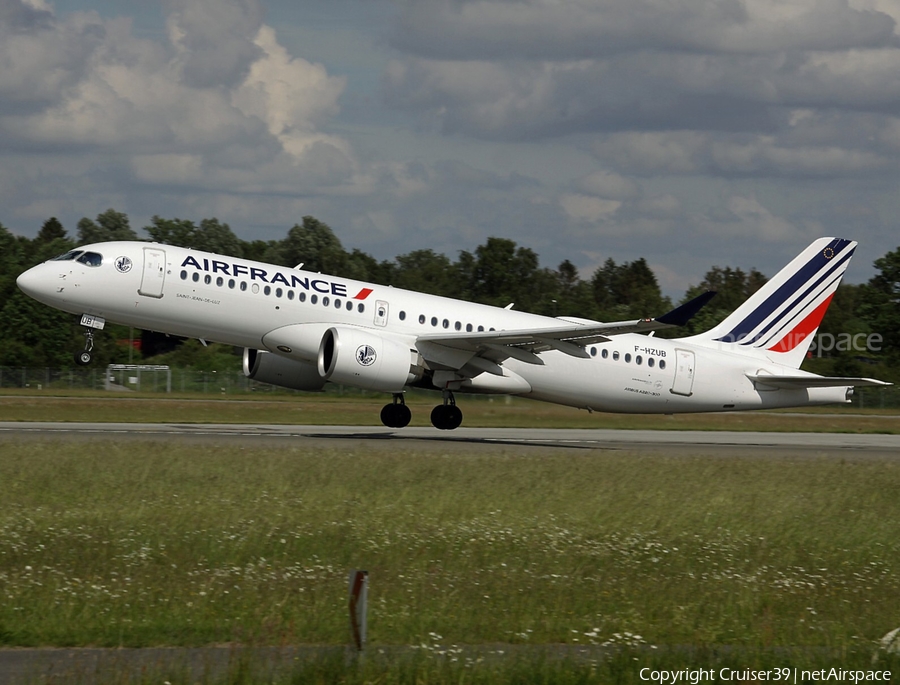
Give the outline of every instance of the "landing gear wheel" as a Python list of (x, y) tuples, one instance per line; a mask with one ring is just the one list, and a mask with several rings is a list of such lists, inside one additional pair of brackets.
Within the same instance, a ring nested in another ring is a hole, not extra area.
[(463, 416), (461, 410), (454, 404), (448, 404), (446, 405), (439, 405), (434, 408), (431, 414), (431, 421), (434, 426), (441, 430), (453, 430), (457, 428), (461, 425)]
[(404, 428), (411, 422), (411, 410), (406, 406), (402, 395), (395, 395), (393, 403), (385, 405), (381, 412), (381, 421), (385, 426), (393, 428)]
[(76, 352), (74, 356), (76, 364), (83, 366), (90, 364), (92, 360), (92, 352), (94, 345), (94, 340), (93, 329), (88, 328), (84, 331), (85, 341), (85, 346), (84, 350), (80, 352)]

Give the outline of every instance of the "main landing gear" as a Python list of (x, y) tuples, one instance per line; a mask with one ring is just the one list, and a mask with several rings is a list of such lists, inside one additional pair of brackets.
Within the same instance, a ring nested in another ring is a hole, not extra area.
[(443, 390), (443, 404), (435, 407), (431, 414), (431, 419), (433, 426), (441, 430), (452, 430), (458, 428), (461, 424), (463, 416), (461, 410), (456, 406), (454, 397), (452, 392), (448, 390)]
[(401, 428), (405, 427), (410, 423), (411, 417), (411, 411), (405, 404), (404, 396), (400, 393), (393, 394), (393, 402), (384, 406), (381, 412), (381, 419), (383, 424), (388, 427), (395, 428)]
[[(452, 392), (448, 390), (443, 390), (443, 404), (436, 406), (431, 413), (431, 423), (440, 430), (452, 430), (457, 428), (461, 425), (463, 416), (461, 410), (456, 406), (454, 397)], [(381, 412), (381, 420), (384, 425), (391, 428), (402, 428), (407, 426), (411, 419), (411, 413), (405, 402), (402, 394), (398, 393), (393, 395), (393, 402), (384, 406)]]

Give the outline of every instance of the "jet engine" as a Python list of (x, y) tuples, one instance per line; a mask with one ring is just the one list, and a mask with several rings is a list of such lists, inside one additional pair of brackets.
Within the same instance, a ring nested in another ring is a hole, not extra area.
[(246, 376), (253, 380), (283, 387), (305, 391), (320, 391), (324, 386), (327, 380), (321, 376), (314, 364), (285, 358), (268, 352), (245, 347), (243, 357), (243, 371)]
[(399, 393), (408, 384), (422, 378), (423, 368), (417, 350), (398, 340), (384, 337), (373, 330), (348, 327), (331, 327), (324, 333), (318, 353), (318, 372), (324, 379), (334, 383), (350, 385), (365, 389)]

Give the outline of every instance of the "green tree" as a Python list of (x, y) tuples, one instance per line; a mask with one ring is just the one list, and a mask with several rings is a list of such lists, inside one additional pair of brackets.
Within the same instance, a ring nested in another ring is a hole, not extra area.
[(227, 224), (220, 223), (217, 218), (201, 220), (199, 227), (195, 229), (192, 238), (192, 248), (239, 258), (244, 256), (243, 245)]
[(735, 310), (768, 281), (767, 277), (753, 267), (748, 273), (738, 268), (713, 266), (706, 274), (701, 283), (688, 289), (683, 300), (685, 302), (709, 290), (715, 291), (717, 295), (690, 321), (683, 331), (685, 335), (700, 333), (710, 329), (719, 323)]
[(155, 214), (151, 220), (151, 225), (144, 228), (152, 240), (159, 243), (189, 248), (195, 247), (196, 233), (197, 229), (192, 221), (177, 219), (165, 219)]
[(880, 334), (883, 340), (884, 352), (893, 364), (900, 363), (900, 247), (873, 262), (877, 272), (864, 287), (862, 300), (859, 306), (859, 314), (869, 325), (873, 333)]
[(597, 314), (589, 283), (581, 280), (576, 266), (567, 259), (562, 262), (553, 275), (555, 279), (554, 296), (551, 301), (553, 306), (550, 315), (557, 316), (568, 316), (584, 318), (595, 318)]
[(547, 273), (540, 273), (537, 254), (529, 248), (519, 247), (512, 240), (494, 237), (489, 237), (486, 243), (476, 248), (474, 256), (462, 252), (459, 260), (468, 272), (469, 281), (464, 290), (471, 294), (471, 299), (482, 303), (503, 306), (513, 302), (518, 310), (536, 311), (547, 307), (538, 307), (544, 297), (546, 289)]
[(339, 240), (328, 225), (310, 216), (303, 216), (303, 224), (295, 224), (289, 231), (281, 247), (281, 264), (292, 268), (302, 263), (305, 270), (336, 275), (341, 275), (346, 264), (347, 256)]
[(67, 237), (65, 229), (56, 217), (50, 217), (42, 226), (36, 238), (36, 242), (41, 243), (49, 243), (55, 240), (65, 239)]
[(95, 222), (86, 217), (81, 219), (78, 223), (78, 244), (85, 244), (118, 240), (136, 240), (138, 235), (131, 229), (128, 217), (125, 213), (118, 212), (111, 208), (97, 216)]
[(657, 316), (671, 309), (671, 301), (662, 295), (657, 279), (644, 258), (619, 264), (610, 258), (594, 272), (591, 283), (595, 303), (603, 320), (623, 320)]
[(450, 260), (446, 255), (437, 253), (430, 249), (422, 249), (395, 257), (396, 269), (392, 284), (398, 287), (443, 296), (455, 296), (460, 289)]

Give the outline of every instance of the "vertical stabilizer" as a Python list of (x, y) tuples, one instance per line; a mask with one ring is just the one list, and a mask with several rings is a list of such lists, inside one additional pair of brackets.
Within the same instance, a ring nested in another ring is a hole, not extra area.
[(798, 368), (807, 352), (816, 331), (848, 265), (857, 242), (838, 238), (821, 238), (815, 241), (721, 323), (707, 332), (687, 339), (692, 343), (769, 359), (774, 362)]

